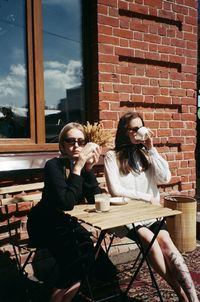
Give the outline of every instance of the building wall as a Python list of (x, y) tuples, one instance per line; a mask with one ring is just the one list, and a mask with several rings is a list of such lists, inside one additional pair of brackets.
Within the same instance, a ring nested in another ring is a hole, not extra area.
[(131, 109), (141, 112), (146, 122), (146, 126), (150, 127), (155, 134), (154, 142), (159, 151), (168, 160), (172, 174), (171, 184), (160, 189), (165, 193), (176, 193), (180, 191), (184, 194), (194, 196), (196, 192), (196, 163), (195, 158), (196, 136), (196, 85), (197, 63), (197, 39), (198, 5), (197, 0), (134, 0), (130, 1), (112, 0), (97, 0), (98, 36), (98, 52), (99, 116), (106, 128), (115, 130), (120, 116)]

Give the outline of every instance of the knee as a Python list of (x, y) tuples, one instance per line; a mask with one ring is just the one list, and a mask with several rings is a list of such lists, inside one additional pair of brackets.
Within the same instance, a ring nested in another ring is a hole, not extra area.
[(161, 249), (164, 255), (165, 254), (170, 254), (173, 249), (174, 245), (170, 236), (168, 232), (165, 232), (165, 233), (158, 237), (157, 239)]

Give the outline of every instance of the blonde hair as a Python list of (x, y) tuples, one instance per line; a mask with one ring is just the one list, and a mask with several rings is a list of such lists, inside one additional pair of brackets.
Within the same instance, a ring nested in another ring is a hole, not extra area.
[(85, 137), (85, 131), (83, 125), (80, 124), (76, 122), (71, 122), (67, 124), (61, 129), (59, 136), (59, 150), (62, 155), (66, 155), (64, 147), (64, 140), (66, 136), (66, 134), (69, 130), (74, 129), (74, 128), (80, 130), (84, 135), (84, 139)]

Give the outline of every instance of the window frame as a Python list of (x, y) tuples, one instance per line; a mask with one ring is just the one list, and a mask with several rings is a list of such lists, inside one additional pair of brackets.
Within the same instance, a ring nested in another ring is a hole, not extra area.
[[(29, 105), (30, 125), (30, 138), (17, 138), (12, 139), (8, 138), (0, 138), (0, 143), (1, 153), (17, 152), (58, 151), (58, 143), (46, 143), (45, 122), (45, 109), (44, 86), (44, 78), (43, 55), (43, 47), (42, 24), (42, 0), (26, 0), (26, 30), (27, 46), (27, 84)], [(85, 95), (85, 101), (86, 119), (89, 119), (90, 112), (86, 98), (88, 99), (88, 95)], [(84, 85), (89, 81), (86, 80), (84, 76)], [(85, 41), (83, 41), (83, 49), (85, 46)], [(83, 65), (85, 64), (85, 60), (83, 57)], [(84, 90), (86, 91), (86, 87), (84, 86)], [(83, 51), (84, 55), (85, 57), (85, 51)], [(89, 5), (89, 2), (85, 2)]]

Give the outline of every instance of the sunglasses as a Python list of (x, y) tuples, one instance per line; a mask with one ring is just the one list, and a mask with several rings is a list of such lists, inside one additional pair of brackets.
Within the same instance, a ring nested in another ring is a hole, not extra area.
[(131, 128), (126, 129), (130, 132), (136, 133), (141, 127), (133, 127)]
[(79, 146), (84, 146), (85, 144), (85, 140), (81, 138), (76, 138), (78, 139), (74, 138), (66, 138), (65, 137), (64, 142), (66, 142), (68, 145), (73, 146), (77, 143)]

